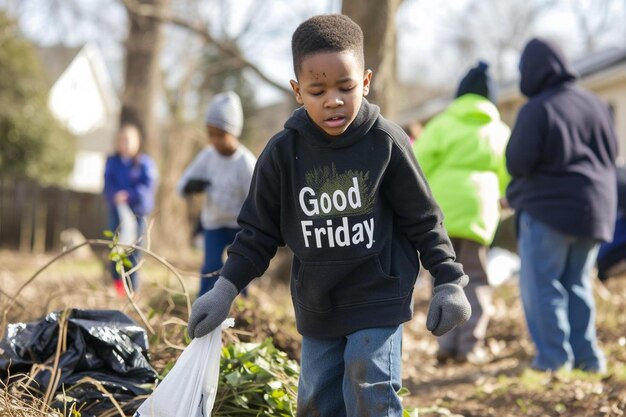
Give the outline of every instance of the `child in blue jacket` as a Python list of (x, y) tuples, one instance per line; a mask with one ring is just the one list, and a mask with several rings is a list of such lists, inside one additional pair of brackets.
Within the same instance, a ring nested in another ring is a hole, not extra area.
[[(119, 231), (121, 224), (120, 214), (128, 208), (132, 212), (137, 238), (141, 235), (144, 229), (145, 217), (149, 215), (154, 207), (155, 194), (158, 182), (158, 173), (156, 165), (150, 156), (140, 152), (141, 136), (138, 127), (132, 124), (125, 124), (120, 127), (117, 137), (116, 152), (107, 159), (105, 167), (104, 182), (104, 194), (107, 202), (109, 215), (108, 228), (112, 231)], [(115, 264), (111, 262), (111, 272), (117, 293), (121, 295), (126, 293), (119, 273), (116, 269)], [(138, 263), (139, 253), (135, 251), (130, 254), (129, 259), (134, 266)], [(131, 288), (136, 290), (138, 283), (138, 277), (136, 272), (131, 275)]]

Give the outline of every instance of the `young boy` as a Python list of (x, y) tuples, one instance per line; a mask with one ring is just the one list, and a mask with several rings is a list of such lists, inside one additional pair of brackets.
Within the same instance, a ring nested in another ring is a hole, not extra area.
[(396, 391), (401, 387), (401, 359), (402, 323), (412, 318), (412, 293), (419, 267), (418, 250), (425, 266), (436, 279), (426, 326), (436, 335), (442, 334), (468, 319), (471, 309), (462, 289), (467, 280), (461, 265), (455, 262), (454, 252), (442, 224), (442, 216), (415, 161), (407, 136), (401, 128), (380, 117), (378, 108), (362, 98), (369, 92), (372, 71), (364, 70), (363, 35), (358, 25), (344, 15), (323, 15), (310, 18), (297, 28), (292, 37), (293, 60), (296, 79), (290, 82), (297, 101), (302, 105), (285, 124), (285, 129), (272, 138), (259, 158), (248, 197), (238, 218), (242, 229), (229, 249), (229, 257), (213, 290), (194, 302), (188, 328), (190, 335), (197, 337), (207, 334), (224, 320), (237, 293), (254, 278), (263, 274), (278, 246), (286, 244), (294, 251), (291, 290), (298, 330), (302, 334), (301, 369), (298, 393), (298, 416), (402, 416), (402, 406)]
[(236, 93), (229, 91), (215, 96), (209, 104), (205, 117), (210, 146), (205, 147), (185, 170), (177, 186), (178, 192), (183, 195), (205, 191), (206, 196), (201, 215), (201, 223), (204, 236), (204, 262), (201, 272), (203, 276), (200, 285), (199, 297), (210, 290), (217, 280), (217, 276), (204, 276), (218, 270), (223, 266), (222, 257), (225, 248), (232, 243), (238, 231), (237, 218), (248, 192), (256, 159), (252, 153), (238, 141), (243, 125), (243, 114), (240, 98)]

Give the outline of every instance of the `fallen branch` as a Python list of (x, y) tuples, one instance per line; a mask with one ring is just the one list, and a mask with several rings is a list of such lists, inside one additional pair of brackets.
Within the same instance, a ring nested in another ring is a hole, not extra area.
[[(17, 302), (17, 299), (23, 290), (29, 285), (45, 270), (60, 259), (64, 257), (86, 245), (95, 246), (103, 246), (110, 247), (113, 245), (120, 247), (139, 251), (149, 256), (164, 266), (174, 274), (182, 288), (186, 301), (188, 314), (190, 314), (191, 308), (191, 303), (190, 298), (182, 277), (175, 267), (169, 263), (166, 259), (158, 255), (150, 250), (134, 244), (124, 244), (105, 239), (90, 239), (67, 249), (55, 256), (38, 270), (24, 283), (20, 287), (9, 300), (7, 307), (3, 310), (2, 328), (0, 331), (0, 339), (4, 337), (4, 333), (6, 326), (7, 317), (9, 312)], [(129, 299), (133, 307), (144, 321), (145, 318), (138, 307), (134, 302), (130, 296)], [(152, 327), (148, 325), (149, 329), (154, 333)]]

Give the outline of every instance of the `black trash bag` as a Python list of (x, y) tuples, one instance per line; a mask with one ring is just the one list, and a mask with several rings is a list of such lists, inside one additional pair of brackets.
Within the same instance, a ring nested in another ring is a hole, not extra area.
[[(91, 310), (69, 309), (67, 313), (67, 350), (60, 355), (58, 366), (61, 375), (56, 392), (62, 392), (62, 386), (67, 396), (74, 398), (82, 407), (81, 413), (83, 417), (98, 415), (98, 411), (113, 406), (106, 397), (94, 384), (79, 383), (85, 376), (96, 380), (120, 402), (132, 402), (133, 398), (151, 393), (141, 384), (152, 384), (158, 375), (148, 362), (148, 343), (145, 331), (129, 317), (120, 311), (110, 310)], [(59, 320), (63, 312), (58, 310), (35, 322), (9, 324), (6, 330), (4, 339), (0, 343), (0, 377), (5, 383), (10, 384), (9, 377), (30, 372), (31, 368), (34, 364), (52, 364), (57, 348), (59, 333)], [(45, 392), (51, 379), (51, 370), (42, 370), (35, 375), (33, 387), (41, 392)], [(141, 400), (135, 406), (140, 406)]]

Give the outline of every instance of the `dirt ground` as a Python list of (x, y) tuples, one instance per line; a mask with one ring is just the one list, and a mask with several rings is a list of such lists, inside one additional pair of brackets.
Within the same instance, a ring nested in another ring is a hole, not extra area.
[(405, 379), (404, 384), (412, 393), (406, 403), (419, 407), (421, 416), (439, 416), (458, 415), (466, 417), (562, 416), (623, 416), (626, 409), (626, 344), (625, 333), (626, 315), (623, 310), (626, 303), (626, 277), (609, 281), (605, 287), (598, 280), (596, 288), (596, 299), (598, 303), (598, 337), (609, 361), (609, 373), (605, 375), (592, 375), (579, 372), (542, 373), (528, 369), (534, 350), (527, 333), (516, 282), (509, 282), (496, 289), (494, 316), (488, 328), (487, 342), (489, 361), (483, 365), (461, 364), (449, 364), (439, 367), (433, 358), (436, 347), (424, 330), (424, 313), (427, 308), (427, 298), (420, 296), (416, 308), (418, 312), (405, 333), (404, 360)]
[[(404, 327), (403, 364), (403, 384), (411, 393), (404, 398), (406, 406), (418, 408), (420, 416), (508, 417), (527, 416), (620, 417), (626, 412), (626, 276), (595, 285), (598, 308), (598, 336), (609, 362), (609, 372), (605, 375), (591, 375), (578, 372), (540, 373), (527, 369), (534, 350), (527, 335), (515, 281), (507, 282), (496, 289), (494, 316), (488, 330), (488, 352), (491, 359), (483, 365), (453, 364), (438, 366), (435, 360), (436, 340), (424, 328), (431, 285), (424, 280), (419, 281), (415, 293), (415, 318)], [(50, 311), (69, 306), (83, 308), (108, 308), (119, 309), (141, 320), (128, 302), (116, 296), (108, 281), (102, 262), (98, 257), (74, 258), (66, 257), (56, 262), (25, 287), (7, 314), (7, 322), (25, 321), (38, 318)], [(294, 358), (298, 359), (299, 337), (295, 331), (288, 289), (277, 276), (285, 273), (284, 265), (275, 265), (267, 273), (272, 276), (251, 285), (249, 298), (236, 301), (237, 336), (243, 340), (261, 340), (267, 336), (273, 337), (276, 344)], [(142, 271), (142, 288), (135, 301), (157, 332), (150, 337), (153, 366), (159, 371), (179, 353), (169, 345), (182, 343), (182, 326), (171, 325), (159, 327), (168, 316), (186, 320), (186, 303), (177, 278), (159, 262), (147, 260)], [(11, 296), (40, 268), (50, 261), (53, 255), (29, 255), (0, 250), (0, 307), (5, 310)], [(182, 273), (183, 281), (192, 293), (198, 288), (195, 273), (200, 263), (200, 253), (192, 253), (184, 262), (169, 260)]]

